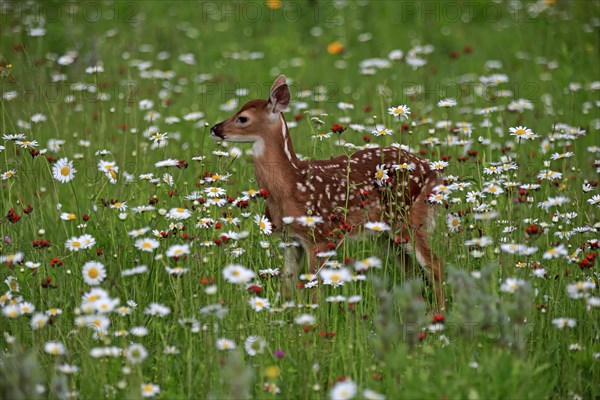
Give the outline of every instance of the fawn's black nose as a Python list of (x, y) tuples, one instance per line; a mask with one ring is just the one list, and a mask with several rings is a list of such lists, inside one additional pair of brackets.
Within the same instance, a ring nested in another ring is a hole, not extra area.
[(222, 124), (220, 122), (219, 124), (215, 124), (215, 125), (211, 127), (210, 131), (213, 137), (217, 137), (223, 139), (224, 139), (223, 132)]

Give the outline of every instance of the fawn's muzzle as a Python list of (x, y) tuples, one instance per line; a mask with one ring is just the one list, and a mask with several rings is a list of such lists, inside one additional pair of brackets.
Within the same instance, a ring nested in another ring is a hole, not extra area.
[(211, 127), (210, 131), (213, 138), (217, 138), (224, 139), (226, 138), (223, 136), (223, 128), (221, 123), (220, 123)]

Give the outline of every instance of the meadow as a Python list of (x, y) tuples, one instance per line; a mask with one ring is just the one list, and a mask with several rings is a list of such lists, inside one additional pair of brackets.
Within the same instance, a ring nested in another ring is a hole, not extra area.
[[(0, 2), (0, 282), (0, 399), (72, 398), (349, 399), (591, 399), (600, 397), (600, 296), (598, 291), (600, 132), (600, 4), (596, 1), (335, 1), (272, 0), (255, 2), (185, 1)], [(405, 146), (445, 176), (429, 199), (439, 210), (430, 246), (445, 261), (447, 308), (438, 314), (428, 282), (419, 270), (403, 269), (384, 237), (400, 233), (364, 231), (364, 239), (345, 240), (349, 232), (339, 229), (320, 273), (291, 277), (296, 288), (292, 300), (281, 296), (284, 248), (295, 245), (290, 237), (273, 232), (265, 217), (265, 192), (255, 183), (251, 145), (212, 141), (209, 129), (253, 98), (266, 98), (276, 76), (286, 74), (293, 98), (285, 114), (296, 153), (305, 158), (327, 158), (372, 146)]]

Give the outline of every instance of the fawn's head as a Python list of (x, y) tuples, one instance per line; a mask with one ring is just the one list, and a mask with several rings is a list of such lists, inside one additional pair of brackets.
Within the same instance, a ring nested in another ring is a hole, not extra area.
[(247, 103), (236, 113), (229, 118), (213, 126), (210, 131), (213, 139), (237, 142), (255, 142), (264, 140), (275, 131), (279, 124), (279, 116), (282, 111), (287, 108), (290, 100), (290, 92), (284, 75), (280, 75), (275, 81), (271, 88), (268, 100), (259, 99), (253, 100)]

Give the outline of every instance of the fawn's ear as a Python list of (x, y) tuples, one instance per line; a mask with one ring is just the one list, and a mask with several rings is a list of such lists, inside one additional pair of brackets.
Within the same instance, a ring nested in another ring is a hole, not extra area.
[(270, 107), (272, 108), (272, 114), (278, 114), (287, 108), (290, 101), (290, 92), (284, 75), (280, 75), (275, 81), (272, 85), (268, 102)]

